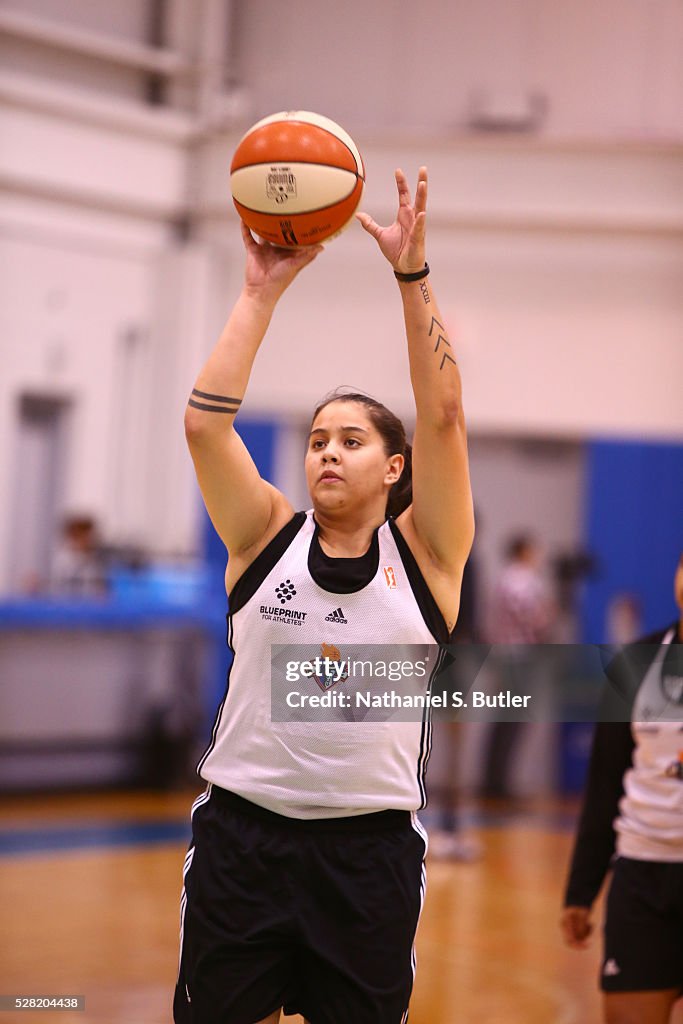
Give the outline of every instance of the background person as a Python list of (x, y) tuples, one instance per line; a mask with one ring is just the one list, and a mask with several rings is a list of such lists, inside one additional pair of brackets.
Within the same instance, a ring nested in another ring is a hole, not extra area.
[[(450, 714), (442, 716), (437, 713), (434, 717), (434, 747), (440, 754), (437, 763), (439, 769), (436, 778), (430, 776), (429, 785), (430, 804), (436, 804), (435, 828), (430, 828), (430, 857), (435, 859), (466, 863), (479, 860), (483, 853), (483, 845), (479, 838), (467, 829), (462, 805), (460, 775), (460, 753), (466, 724), (451, 720)], [(480, 636), (477, 611), (478, 603), (478, 570), (475, 545), (465, 566), (462, 581), (458, 622), (453, 641), (461, 647), (460, 659), (444, 666), (444, 677), (452, 690), (469, 690), (472, 680), (472, 659), (468, 657), (467, 645), (480, 643)], [(477, 533), (481, 533), (481, 520), (477, 514)]]
[[(541, 571), (541, 548), (532, 535), (523, 533), (509, 539), (506, 548), (506, 563), (494, 587), (490, 614), (489, 637), (491, 643), (505, 646), (518, 644), (519, 650), (510, 653), (510, 658), (506, 660), (506, 669), (514, 672), (516, 692), (523, 693), (538, 673), (534, 663), (533, 653), (524, 649), (549, 641), (554, 617), (554, 604)], [(495, 799), (511, 798), (510, 778), (513, 756), (524, 730), (525, 722), (494, 722), (489, 731), (485, 750), (482, 796)]]
[(77, 597), (104, 596), (108, 593), (107, 567), (96, 521), (91, 515), (72, 514), (66, 517), (62, 524), (61, 535), (51, 563), (47, 587), (50, 593)]
[(591, 907), (601, 888), (616, 850), (616, 860), (607, 899), (600, 984), (604, 994), (604, 1020), (609, 1024), (668, 1024), (674, 1004), (683, 988), (683, 558), (681, 554), (674, 580), (675, 598), (681, 613), (680, 620), (628, 647), (607, 669), (615, 693), (624, 698), (629, 717), (624, 721), (601, 721), (596, 726), (585, 793), (567, 884), (561, 926), (567, 944), (582, 950), (592, 932)]

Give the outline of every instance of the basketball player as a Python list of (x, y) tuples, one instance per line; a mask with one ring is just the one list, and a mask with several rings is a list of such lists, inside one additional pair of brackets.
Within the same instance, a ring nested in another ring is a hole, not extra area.
[[(414, 967), (413, 943), (424, 892), (425, 834), (414, 813), (425, 803), (423, 774), (429, 751), (429, 721), (353, 727), (287, 727), (270, 720), (270, 644), (345, 645), (349, 643), (422, 644), (447, 641), (458, 617), (460, 580), (473, 538), (473, 518), (459, 372), (425, 264), (426, 168), (420, 169), (414, 203), (404, 173), (396, 171), (399, 206), (395, 223), (382, 229), (366, 213), (357, 216), (393, 269), (404, 312), (416, 413), (411, 485), (411, 449), (400, 421), (381, 404), (363, 395), (336, 394), (315, 410), (304, 465), (314, 511), (296, 513), (287, 498), (261, 477), (233, 425), (247, 387), (252, 365), (280, 296), (321, 248), (289, 251), (258, 243), (243, 225), (246, 267), (243, 291), (191, 394), (186, 419), (187, 437), (207, 510), (228, 551), (229, 642), (234, 654), (228, 688), (199, 770), (209, 786), (193, 808), (193, 839), (186, 858), (181, 923), (181, 960), (173, 1010), (177, 1024), (276, 1024), (282, 1010), (301, 1013), (310, 1024), (400, 1024), (407, 1019)], [(272, 373), (286, 373), (287, 353), (271, 352)], [(340, 301), (349, 300), (340, 281)]]
[(601, 984), (604, 995), (604, 1020), (609, 1024), (668, 1024), (675, 1001), (683, 992), (683, 656), (683, 554), (675, 575), (675, 597), (681, 613), (679, 621), (625, 649), (608, 669), (613, 697), (623, 701), (632, 721), (599, 723), (596, 728), (583, 807), (570, 870), (561, 925), (567, 943), (574, 948), (584, 948), (592, 931), (590, 910), (603, 882), (616, 847), (616, 857), (606, 908)]

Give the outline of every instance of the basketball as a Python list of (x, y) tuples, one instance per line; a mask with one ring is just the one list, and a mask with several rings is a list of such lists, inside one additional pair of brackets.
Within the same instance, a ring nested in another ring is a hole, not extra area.
[(230, 170), (233, 201), (241, 218), (256, 235), (278, 246), (297, 247), (319, 244), (336, 236), (349, 224), (360, 202), (365, 180), (364, 165), (358, 148), (347, 132), (329, 118), (307, 111), (288, 111), (274, 114), (259, 121), (242, 137), (234, 154)]

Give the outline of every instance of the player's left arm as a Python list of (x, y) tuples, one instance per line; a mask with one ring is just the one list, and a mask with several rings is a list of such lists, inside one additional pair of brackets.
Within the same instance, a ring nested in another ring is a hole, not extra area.
[(461, 572), (470, 552), (474, 535), (473, 505), (469, 471), (465, 417), (463, 413), (461, 379), (452, 342), (437, 304), (433, 288), (427, 277), (417, 282), (399, 282), (405, 317), (411, 376), (416, 406), (416, 422), (413, 443), (413, 502), (406, 514), (411, 517), (417, 535), (441, 568)]
[[(411, 379), (416, 405), (416, 425), (413, 444), (413, 504), (403, 515), (411, 520), (416, 534), (437, 566), (449, 573), (460, 574), (470, 552), (474, 534), (474, 521), (461, 382), (454, 345), (441, 313), (428, 275), (411, 281), (397, 280), (403, 306), (408, 346)], [(374, 237), (395, 271), (403, 275), (418, 274), (425, 268), (425, 234), (427, 191), (427, 170), (421, 167), (414, 203), (404, 173), (396, 171), (399, 205), (396, 222), (388, 228), (381, 228), (366, 214), (358, 214), (363, 227)]]

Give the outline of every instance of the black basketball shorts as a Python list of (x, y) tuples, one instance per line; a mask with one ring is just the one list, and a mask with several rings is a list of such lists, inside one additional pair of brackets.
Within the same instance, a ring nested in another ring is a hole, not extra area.
[(174, 1002), (175, 1024), (254, 1024), (283, 1006), (287, 1013), (300, 1013), (312, 1024), (405, 1024), (415, 968), (413, 944), (425, 889), (424, 860), (426, 845), (422, 828), (410, 812), (392, 810), (338, 819), (299, 820), (281, 816), (216, 787), (209, 787), (206, 796), (195, 801), (192, 842), (186, 857), (181, 912), (181, 956)]
[(683, 989), (683, 862), (656, 862), (620, 857), (616, 860), (607, 900), (604, 931), (604, 956), (602, 961), (600, 983), (604, 992), (650, 991), (677, 988)]

